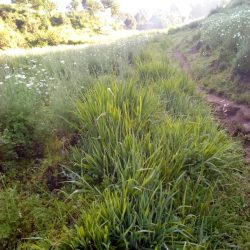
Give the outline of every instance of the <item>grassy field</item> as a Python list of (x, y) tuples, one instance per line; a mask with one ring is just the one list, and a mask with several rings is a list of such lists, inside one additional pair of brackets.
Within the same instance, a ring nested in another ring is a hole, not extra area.
[(172, 31), (169, 39), (172, 43), (172, 50), (179, 50), (187, 57), (192, 69), (192, 74), (196, 82), (201, 84), (208, 89), (224, 95), (237, 102), (250, 104), (250, 50), (250, 31), (249, 18), (250, 6), (248, 1), (238, 0), (240, 1), (233, 1), (227, 8), (214, 10), (208, 18), (178, 29)]
[(0, 168), (1, 174), (0, 209), (0, 246), (4, 249), (249, 249), (249, 225), (247, 221), (247, 201), (244, 193), (243, 180), (244, 163), (240, 144), (232, 140), (211, 117), (210, 109), (197, 91), (194, 84), (182, 73), (177, 70), (167, 55), (169, 50), (168, 38), (163, 34), (148, 37), (142, 36), (132, 38), (113, 44), (44, 54), (2, 58), (0, 64)]

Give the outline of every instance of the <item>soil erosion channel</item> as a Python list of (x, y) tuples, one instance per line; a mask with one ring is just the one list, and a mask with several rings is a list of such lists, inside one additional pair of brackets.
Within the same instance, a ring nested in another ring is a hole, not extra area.
[[(209, 92), (209, 93), (202, 91), (206, 96), (209, 103), (211, 103), (214, 109), (216, 117), (218, 118), (223, 127), (225, 127), (232, 136), (240, 136), (243, 138), (246, 155), (246, 159), (249, 164), (250, 162), (250, 107), (246, 105), (242, 104), (238, 104), (214, 92)], [(174, 53), (174, 57), (176, 58), (180, 65), (183, 70), (191, 77), (191, 67), (186, 57), (177, 49)]]

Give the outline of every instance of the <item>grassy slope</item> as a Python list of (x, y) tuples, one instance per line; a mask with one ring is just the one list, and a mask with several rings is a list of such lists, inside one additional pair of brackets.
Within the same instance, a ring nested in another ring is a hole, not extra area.
[(180, 50), (189, 60), (192, 70), (192, 74), (197, 82), (203, 85), (208, 89), (221, 93), (236, 101), (250, 104), (249, 71), (250, 73), (249, 60), (250, 56), (249, 49), (250, 37), (249, 15), (250, 9), (249, 5), (244, 4), (215, 11), (211, 16), (202, 21), (194, 23), (174, 31), (170, 32), (170, 39), (173, 45), (171, 50)]
[(229, 138), (211, 118), (207, 106), (186, 77), (171, 66), (167, 56), (168, 44), (165, 36), (159, 36), (143, 46), (142, 38), (126, 41), (121, 45), (100, 47), (83, 51), (60, 52), (44, 56), (33, 56), (11, 59), (2, 62), (1, 107), (0, 147), (1, 165), (3, 183), (0, 195), (0, 244), (6, 249), (13, 249), (16, 245), (25, 249), (48, 249), (52, 246), (59, 249), (239, 249), (247, 249), (249, 240), (245, 220), (245, 198), (239, 188), (242, 159), (240, 147)]

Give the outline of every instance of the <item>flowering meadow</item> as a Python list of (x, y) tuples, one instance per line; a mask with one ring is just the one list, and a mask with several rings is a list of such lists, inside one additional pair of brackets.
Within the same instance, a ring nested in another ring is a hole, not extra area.
[(173, 61), (168, 57), (169, 41), (167, 34), (157, 34), (148, 36), (144, 34), (107, 45), (92, 46), (84, 49), (76, 47), (72, 50), (54, 51), (38, 55), (11, 56), (0, 58), (0, 188), (0, 246), (4, 249), (220, 249), (245, 249), (249, 248), (248, 227), (243, 209), (246, 205), (246, 198), (239, 185), (244, 164), (240, 144), (232, 140), (218, 125), (212, 118), (207, 104), (196, 90), (195, 85), (173, 65)]
[(220, 8), (215, 10), (206, 18), (181, 28), (172, 35), (171, 39), (174, 44), (178, 44), (179, 50), (183, 52), (188, 59), (193, 74), (196, 80), (208, 89), (224, 95), (238, 102), (250, 104), (250, 16), (250, 6), (248, 1), (240, 0), (236, 0), (224, 8)]
[(202, 34), (201, 39), (209, 43), (212, 48), (216, 48), (228, 41), (232, 42), (235, 50), (239, 51), (243, 47), (245, 42), (250, 39), (250, 7), (248, 8), (237, 7), (232, 10), (230, 9), (224, 12), (216, 14), (211, 16), (203, 22), (201, 29)]
[(245, 6), (241, 6), (231, 9), (225, 11), (216, 15), (213, 15), (204, 22), (201, 28), (201, 41), (205, 41), (212, 48), (210, 49), (215, 49), (223, 47), (224, 50), (235, 59), (232, 63), (235, 71), (240, 74), (250, 74), (250, 66), (249, 68), (250, 59), (250, 6)]

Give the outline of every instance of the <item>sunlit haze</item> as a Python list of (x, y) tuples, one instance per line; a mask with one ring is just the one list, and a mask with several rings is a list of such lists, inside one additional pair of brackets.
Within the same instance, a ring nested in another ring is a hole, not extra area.
[[(209, 4), (214, 3), (215, 6), (218, 2), (218, 4), (222, 1), (218, 0), (153, 0), (155, 1), (147, 0), (119, 0), (120, 8), (122, 11), (127, 12), (134, 13), (138, 11), (139, 10), (144, 10), (150, 14), (151, 13), (156, 11), (157, 10), (164, 10), (169, 9), (169, 7), (173, 4), (175, 4), (179, 9), (182, 15), (186, 15), (190, 10), (191, 6), (197, 4), (202, 4), (206, 3)], [(60, 10), (65, 10), (68, 5), (69, 5), (70, 1), (71, 0), (54, 0)], [(10, 3), (10, 0), (0, 0), (0, 3)]]

